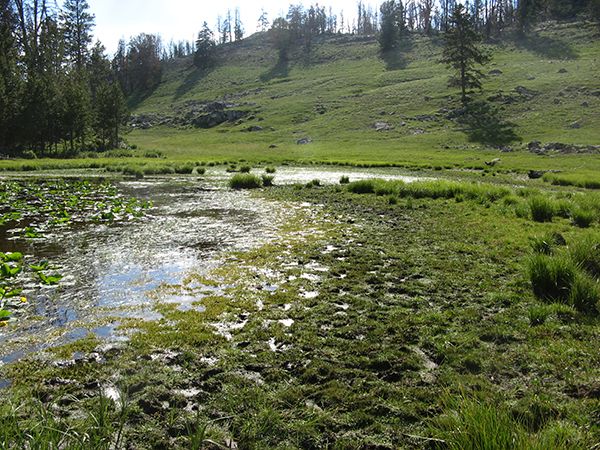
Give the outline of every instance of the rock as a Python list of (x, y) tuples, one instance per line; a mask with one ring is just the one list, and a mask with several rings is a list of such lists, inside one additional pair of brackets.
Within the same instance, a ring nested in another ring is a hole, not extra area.
[(568, 73), (568, 70), (564, 68), (562, 68), (558, 70), (558, 73), (565, 74), (563, 73)]
[(380, 111), (379, 114), (381, 116), (385, 116), (387, 114), (386, 111)]
[(523, 86), (517, 86), (514, 90), (521, 96), (526, 98), (527, 99), (531, 99), (537, 95), (538, 95), (538, 93)]
[(537, 179), (542, 178), (546, 171), (540, 170), (530, 170), (528, 173), (528, 177), (531, 179)]
[(438, 118), (434, 115), (418, 115), (414, 117), (414, 120), (421, 121), (429, 122), (430, 121), (436, 121), (437, 119)]
[(415, 129), (411, 130), (411, 132), (413, 135), (421, 135), (425, 133), (426, 132), (422, 129)]
[(499, 69), (494, 69), (489, 72), (489, 75), (496, 76), (503, 74), (503, 72)]
[(600, 89), (599, 91), (595, 91), (590, 93), (590, 95), (597, 97), (600, 97)]
[(269, 149), (274, 149), (279, 147), (275, 144), (271, 144), (269, 147)]
[(569, 128), (574, 129), (580, 129), (582, 126), (580, 121), (578, 120), (576, 121), (575, 121), (570, 124), (569, 123)]
[(424, 96), (424, 101), (425, 101), (427, 102), (432, 100), (432, 97), (428, 96)]
[(528, 150), (531, 151), (536, 151), (541, 150), (541, 142), (536, 140), (532, 141), (528, 144)]
[(263, 127), (254, 125), (247, 128), (247, 131), (250, 132), (256, 132), (263, 131)]
[(586, 101), (585, 101), (581, 103), (581, 106), (586, 108), (589, 107), (589, 103)]
[(537, 78), (531, 75), (530, 74), (527, 78), (527, 80), (532, 81), (536, 79)]
[(297, 145), (305, 145), (310, 143), (313, 141), (309, 138), (302, 138), (296, 141)]
[(196, 127), (205, 129), (212, 128), (226, 122), (235, 122), (242, 118), (246, 116), (247, 112), (236, 110), (221, 110), (219, 111), (214, 111), (207, 114), (203, 114), (191, 120), (191, 124)]
[(500, 158), (495, 158), (490, 161), (486, 161), (484, 162), (486, 166), (492, 167), (498, 164), (501, 160)]
[(376, 122), (373, 126), (373, 128), (377, 131), (387, 131), (392, 129), (392, 128), (388, 123), (384, 122)]
[(561, 104), (561, 100), (557, 98), (556, 97), (553, 101), (554, 104), (557, 105)]

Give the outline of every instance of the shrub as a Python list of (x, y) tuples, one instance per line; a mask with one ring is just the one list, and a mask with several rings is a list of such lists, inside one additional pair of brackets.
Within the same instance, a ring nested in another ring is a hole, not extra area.
[(236, 190), (245, 189), (254, 189), (262, 187), (262, 180), (258, 176), (251, 174), (236, 174), (230, 179), (229, 183), (229, 187)]
[(273, 184), (274, 176), (270, 175), (267, 175), (263, 174), (261, 178), (262, 178), (262, 184), (264, 187), (268, 187), (273, 186)]
[(589, 234), (570, 246), (570, 252), (573, 261), (592, 276), (596, 278), (600, 278), (600, 235), (596, 234)]
[(599, 311), (600, 305), (600, 290), (597, 282), (586, 274), (581, 274), (576, 277), (571, 290), (570, 297), (570, 302), (579, 312), (590, 313)]
[(276, 173), (276, 169), (273, 167), (267, 167), (266, 166), (265, 171), (268, 174), (272, 174)]
[(240, 173), (250, 173), (251, 169), (251, 167), (249, 166), (242, 166), (240, 169)]
[(571, 259), (564, 255), (554, 256), (550, 256), (542, 254), (535, 254), (529, 258), (528, 265), (528, 272), (534, 294), (539, 298), (546, 301), (557, 301), (565, 303), (569, 300), (571, 289), (577, 273), (577, 268)]
[(342, 176), (341, 177), (339, 183), (342, 184), (349, 184), (350, 182), (350, 180), (348, 176), (344, 175)]
[(528, 203), (531, 212), (531, 216), (534, 221), (541, 222), (547, 222), (551, 221), (555, 213), (554, 203), (549, 199), (545, 197), (541, 196), (534, 196), (529, 199)]

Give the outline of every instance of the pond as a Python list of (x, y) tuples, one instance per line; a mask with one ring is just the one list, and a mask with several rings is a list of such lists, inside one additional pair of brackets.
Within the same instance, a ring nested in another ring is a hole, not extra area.
[[(63, 277), (57, 285), (46, 286), (31, 282), (24, 283), (22, 295), (28, 299), (28, 305), (9, 325), (0, 329), (0, 339), (4, 344), (0, 350), (0, 365), (18, 360), (28, 353), (80, 339), (90, 332), (105, 340), (126, 339), (117, 331), (118, 318), (128, 317), (155, 320), (162, 316), (153, 308), (160, 302), (177, 303), (182, 310), (192, 309), (199, 295), (157, 295), (157, 290), (163, 285), (180, 285), (191, 273), (200, 278), (220, 265), (230, 252), (250, 249), (276, 238), (278, 227), (289, 217), (290, 209), (246, 192), (225, 189), (223, 181), (231, 176), (223, 170), (216, 170), (202, 179), (194, 177), (160, 178), (113, 182), (120, 196), (137, 198), (152, 204), (142, 217), (115, 223), (75, 223), (52, 228), (36, 240), (22, 236), (23, 220), (15, 227), (0, 226), (0, 251), (23, 252), (27, 264), (47, 259)], [(349, 174), (352, 180), (374, 177), (401, 179), (401, 175), (390, 171), (326, 170), (315, 168), (290, 168), (279, 168), (275, 179), (281, 184), (304, 183), (316, 178), (325, 183), (336, 183), (342, 174)], [(206, 284), (201, 290), (218, 293), (220, 287)]]

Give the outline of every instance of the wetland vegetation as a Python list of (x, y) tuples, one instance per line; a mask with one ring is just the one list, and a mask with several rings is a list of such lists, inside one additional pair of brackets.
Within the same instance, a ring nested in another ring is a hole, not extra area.
[[(241, 27), (212, 41), (205, 22), (194, 53), (173, 42), (161, 54), (158, 36), (141, 35), (122, 45), (111, 62), (99, 44), (81, 55), (62, 45), (57, 29), (68, 30), (68, 18), (33, 8), (41, 2), (0, 2), (0, 49), (9, 48), (0, 75), (0, 186), (0, 449), (413, 449), (597, 449), (600, 444), (600, 109), (597, 1), (489, 1), (498, 8), (478, 9), (482, 2), (470, 2), (463, 26), (472, 27), (478, 62), (488, 62), (484, 77), (479, 65), (451, 59), (446, 28), (454, 26), (448, 2), (440, 2), (441, 16), (414, 15), (434, 2), (385, 2), (380, 21), (360, 2), (358, 23), (350, 34), (336, 28), (329, 10), (291, 5), (288, 16), (243, 40)], [(451, 68), (469, 65), (468, 73), (450, 87), (442, 54)], [(41, 16), (44, 24), (31, 39), (44, 54), (19, 37)], [(32, 108), (18, 107), (35, 96), (44, 81), (53, 91)], [(68, 0), (64, 8), (72, 13), (89, 8), (84, 1)], [(48, 61), (44, 59), (53, 41), (61, 50)], [(25, 125), (39, 116), (39, 129), (32, 135)], [(326, 18), (320, 29), (309, 18)], [(46, 63), (65, 71), (40, 70)]]

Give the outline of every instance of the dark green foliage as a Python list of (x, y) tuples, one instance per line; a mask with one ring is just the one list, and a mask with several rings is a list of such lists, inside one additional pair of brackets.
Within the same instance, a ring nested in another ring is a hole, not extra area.
[(340, 177), (340, 184), (349, 184), (350, 182), (350, 178), (348, 176), (344, 175)]
[(397, 47), (403, 34), (406, 32), (406, 27), (404, 13), (404, 8), (401, 0), (387, 0), (380, 5), (380, 31), (378, 36), (378, 40), (381, 52), (385, 53)]
[(442, 57), (442, 62), (455, 71), (455, 75), (450, 79), (450, 86), (455, 86), (460, 87), (462, 104), (466, 104), (468, 99), (467, 94), (473, 89), (481, 89), (482, 86), (481, 81), (484, 75), (480, 70), (475, 67), (487, 64), (490, 60), (490, 56), (484, 51), (478, 47), (482, 37), (476, 32), (472, 16), (467, 12), (462, 4), (457, 4), (453, 11), (451, 18), (451, 26), (446, 32), (444, 36), (444, 47)]
[(92, 41), (92, 29), (94, 25), (94, 15), (89, 12), (89, 6), (86, 0), (65, 0), (60, 18), (61, 22), (61, 27), (64, 37), (65, 54), (71, 63), (75, 65), (78, 70), (82, 70), (87, 62), (89, 47)]
[(276, 173), (276, 169), (273, 167), (267, 167), (266, 166), (265, 171), (268, 174), (272, 174)]
[(242, 166), (239, 171), (241, 172), (239, 173), (250, 173), (251, 169), (251, 167), (249, 166)]
[(196, 41), (196, 51), (194, 55), (194, 64), (201, 69), (208, 69), (214, 64), (216, 53), (216, 45), (213, 33), (205, 21)]

